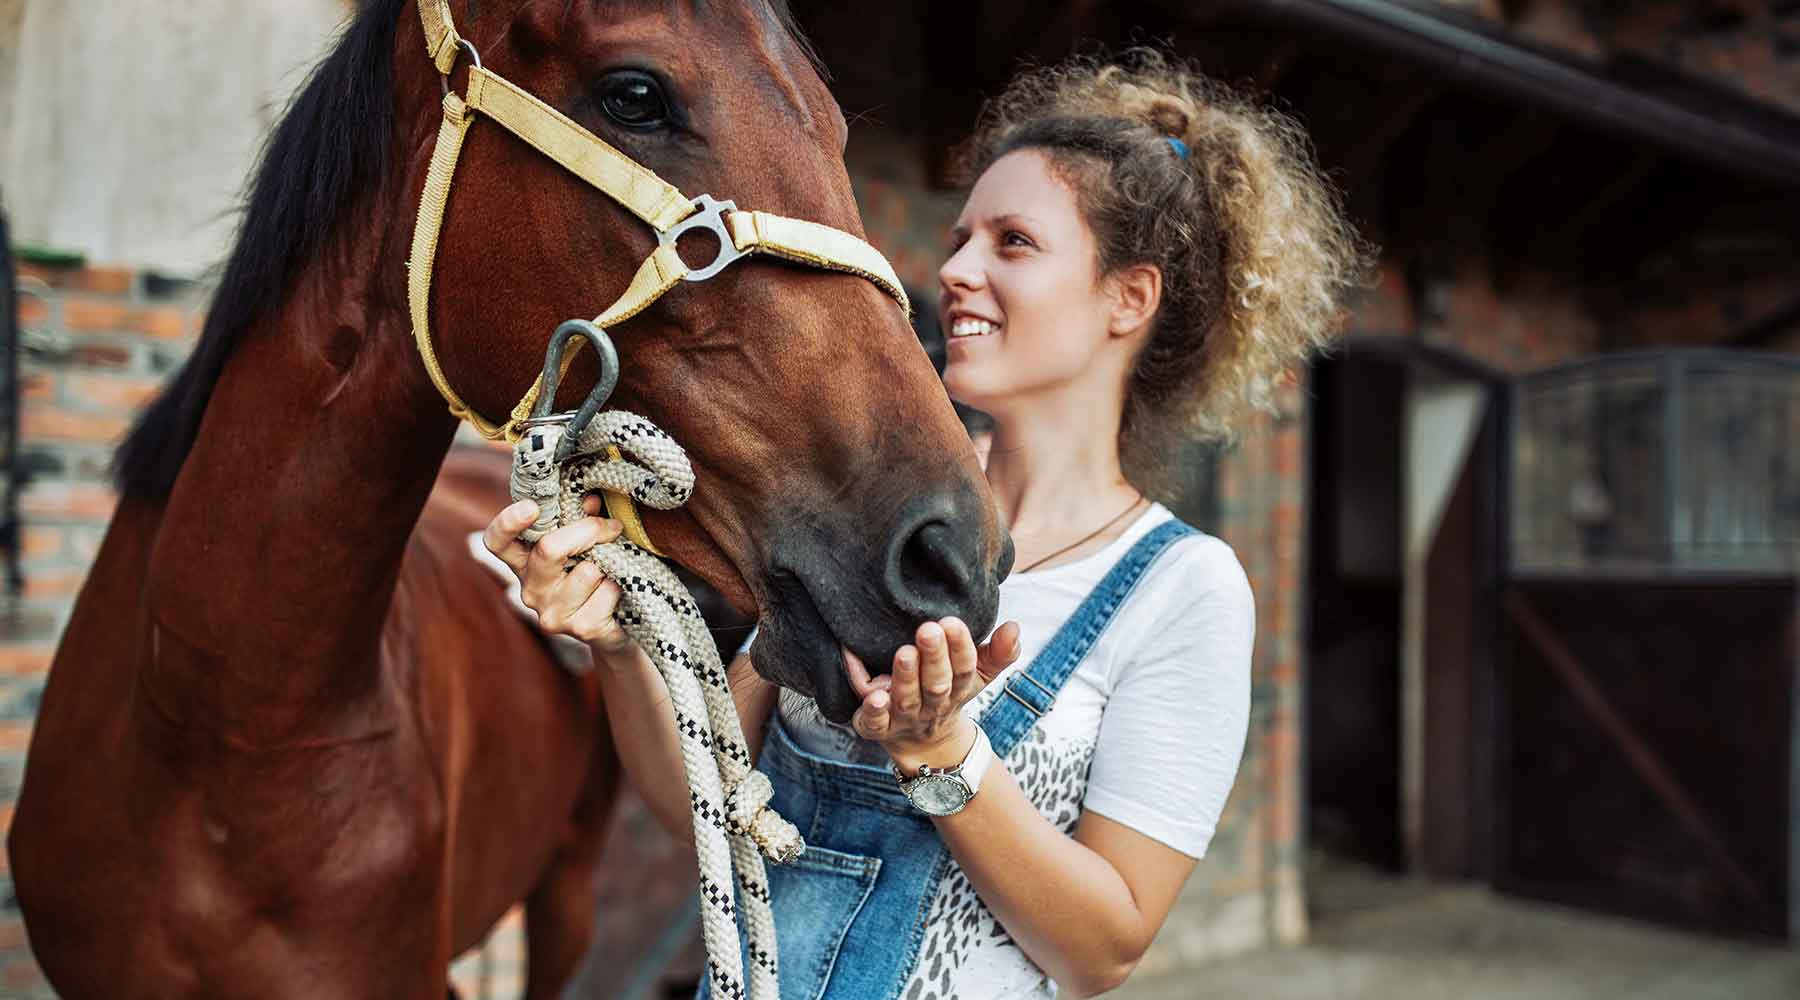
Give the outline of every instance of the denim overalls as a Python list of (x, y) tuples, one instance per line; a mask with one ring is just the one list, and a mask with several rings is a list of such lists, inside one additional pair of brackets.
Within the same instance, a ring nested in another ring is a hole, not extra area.
[[(910, 978), (924, 935), (926, 913), (953, 862), (930, 819), (912, 809), (888, 768), (827, 759), (801, 749), (783, 729), (778, 714), (772, 716), (758, 766), (773, 779), (775, 809), (801, 829), (808, 848), (796, 862), (768, 868), (777, 930), (782, 1000), (893, 1000)], [(1171, 544), (1196, 530), (1173, 519), (1148, 532), (1119, 561), (1025, 670), (1014, 674), (980, 719), (998, 757), (1005, 759), (1035, 725), (1151, 565)]]

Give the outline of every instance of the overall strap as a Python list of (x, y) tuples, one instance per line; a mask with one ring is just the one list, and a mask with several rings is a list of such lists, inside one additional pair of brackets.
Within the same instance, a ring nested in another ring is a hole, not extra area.
[(1093, 647), (1153, 563), (1179, 539), (1197, 533), (1194, 528), (1174, 518), (1144, 535), (1114, 566), (1026, 668), (1014, 674), (978, 721), (989, 737), (995, 754), (1003, 759), (1029, 733), (1039, 718), (1050, 710), (1059, 691)]

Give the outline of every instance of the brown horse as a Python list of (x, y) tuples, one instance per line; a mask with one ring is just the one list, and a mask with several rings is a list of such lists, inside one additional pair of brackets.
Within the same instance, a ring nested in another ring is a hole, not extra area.
[[(592, 685), (558, 671), (466, 553), (462, 537), (498, 508), (478, 469), (431, 494), (455, 430), (409, 339), (405, 253), (439, 117), (439, 85), (410, 2), (371, 0), (289, 110), (266, 151), (212, 311), (192, 359), (132, 432), (116, 460), (121, 502), (50, 672), (9, 844), (32, 946), (52, 984), (67, 997), (442, 997), (447, 963), (519, 898), (527, 899), (531, 996), (552, 996), (587, 945), (598, 829), (618, 778)], [(646, 414), (688, 448), (699, 478), (693, 501), (679, 512), (645, 512), (653, 539), (761, 621), (756, 667), (843, 719), (853, 707), (836, 646), (884, 663), (920, 619), (957, 612), (985, 630), (1010, 553), (965, 435), (899, 309), (864, 280), (747, 259), (704, 285), (683, 286), (613, 333), (625, 366), (615, 405)], [(842, 157), (846, 125), (786, 12), (761, 0), (678, 3), (458, 2), (457, 26), (494, 68), (685, 190), (861, 232)], [(445, 373), (477, 411), (500, 417), (535, 375), (553, 327), (612, 301), (653, 244), (644, 226), (500, 128), (475, 128), (464, 149), (437, 259), (432, 321)], [(577, 401), (597, 374), (589, 352), (563, 381), (562, 407)]]

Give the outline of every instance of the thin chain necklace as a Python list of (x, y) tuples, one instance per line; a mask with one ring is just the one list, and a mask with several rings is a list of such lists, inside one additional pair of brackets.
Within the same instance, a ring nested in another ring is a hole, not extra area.
[(1112, 518), (1095, 530), (1072, 543), (1056, 550), (1015, 571), (1019, 573), (1028, 573), (1047, 562), (1092, 540), (1105, 532), (1134, 511), (1145, 501), (1144, 496), (1140, 493), (1130, 506)]

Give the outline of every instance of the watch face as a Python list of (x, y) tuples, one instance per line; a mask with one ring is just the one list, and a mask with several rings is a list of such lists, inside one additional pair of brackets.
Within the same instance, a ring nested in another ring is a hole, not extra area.
[(973, 797), (966, 784), (959, 779), (938, 775), (920, 777), (908, 790), (908, 797), (915, 807), (928, 815), (939, 816), (950, 815), (958, 811)]

